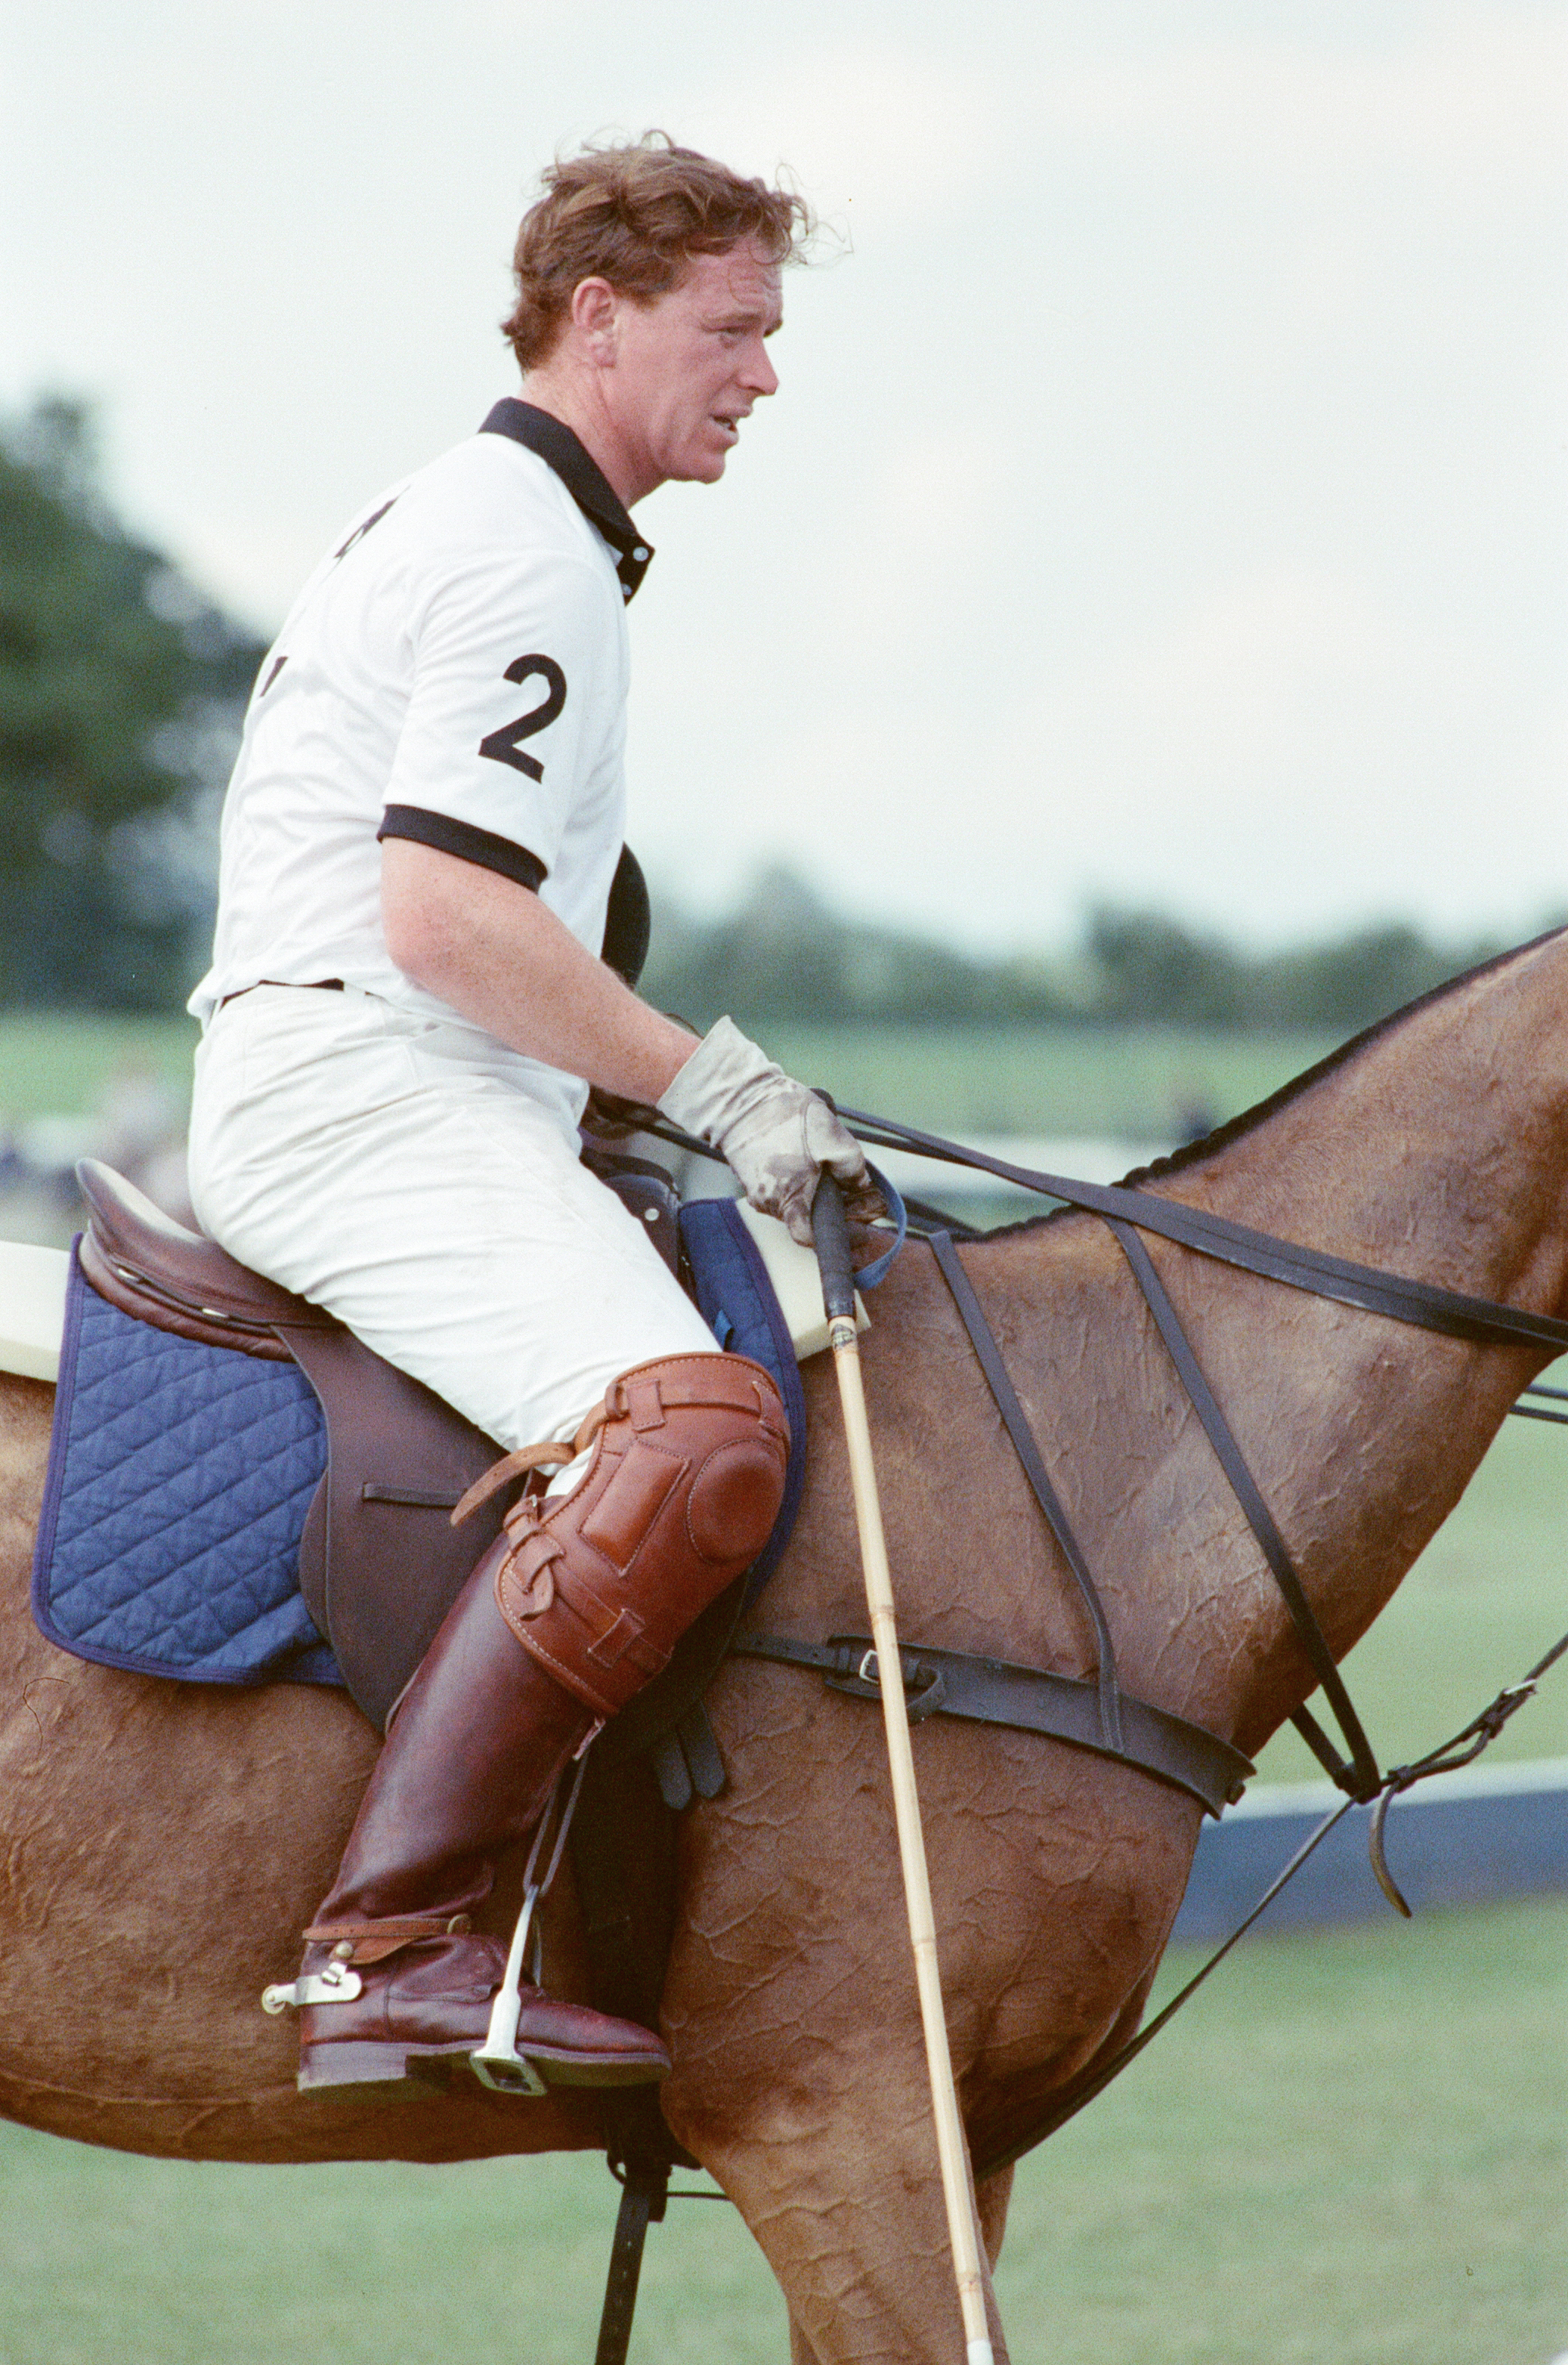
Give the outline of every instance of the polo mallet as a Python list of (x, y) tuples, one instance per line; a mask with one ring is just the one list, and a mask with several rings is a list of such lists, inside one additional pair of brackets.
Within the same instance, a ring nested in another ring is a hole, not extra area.
[(885, 1726), (896, 1824), (934, 2110), (937, 2147), (969, 2365), (992, 2365), (979, 2240), (967, 2169), (966, 2146), (950, 2058), (892, 1593), (859, 1362), (855, 1308), (855, 1280), (842, 1194), (836, 1182), (824, 1169), (813, 1199), (812, 1227), (846, 1438), (852, 1489)]

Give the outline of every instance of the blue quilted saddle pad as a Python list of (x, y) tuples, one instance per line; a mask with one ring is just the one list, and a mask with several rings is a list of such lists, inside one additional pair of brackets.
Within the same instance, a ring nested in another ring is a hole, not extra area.
[(174, 1337), (120, 1312), (88, 1284), (73, 1253), (49, 1470), (33, 1565), (33, 1616), (45, 1637), (73, 1654), (134, 1672), (248, 1686), (280, 1679), (330, 1685), (341, 1681), (334, 1658), (309, 1617), (298, 1587), (298, 1550), (306, 1511), (327, 1464), (325, 1425), (317, 1398), (298, 1367)]
[[(340, 1685), (336, 1659), (310, 1619), (298, 1587), (298, 1552), (306, 1513), (327, 1464), (325, 1423), (316, 1395), (299, 1367), (181, 1339), (124, 1314), (92, 1288), (73, 1254), (48, 1476), (34, 1558), (32, 1597), (35, 1622), (50, 1641), (78, 1656), (141, 1674), (249, 1686), (276, 1680)], [(694, 1201), (681, 1210), (681, 1230), (700, 1309), (721, 1345), (765, 1364), (779, 1385), (793, 1436), (784, 1502), (774, 1532), (749, 1577), (748, 1598), (777, 1565), (795, 1520), (804, 1475), (804, 1397), (792, 1345), (765, 1267), (730, 1201)]]

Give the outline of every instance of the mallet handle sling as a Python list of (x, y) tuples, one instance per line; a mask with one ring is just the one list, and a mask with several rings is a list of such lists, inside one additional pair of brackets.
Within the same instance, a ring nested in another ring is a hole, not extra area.
[(969, 2365), (993, 2365), (977, 2225), (943, 2005), (934, 1917), (903, 1685), (890, 1573), (864, 1395), (856, 1329), (854, 1275), (842, 1195), (835, 1181), (824, 1171), (813, 1202), (812, 1225), (844, 1419), (868, 1612), (879, 1667), (894, 1671), (880, 1687), (898, 1840), (933, 2102), (938, 2154)]

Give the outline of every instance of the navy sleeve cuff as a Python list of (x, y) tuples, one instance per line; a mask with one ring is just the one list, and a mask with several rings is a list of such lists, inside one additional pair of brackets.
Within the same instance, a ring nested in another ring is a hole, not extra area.
[(377, 833), (378, 841), (391, 837), (411, 840), (508, 878), (531, 891), (536, 891), (547, 874), (546, 866), (528, 848), (473, 824), (429, 810), (403, 805), (387, 805)]

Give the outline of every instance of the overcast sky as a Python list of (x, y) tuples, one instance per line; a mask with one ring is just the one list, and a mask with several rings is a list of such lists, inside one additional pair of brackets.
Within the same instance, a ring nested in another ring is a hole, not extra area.
[(1053, 0), (707, 6), (611, 0), (0, 0), (0, 404), (61, 387), (100, 403), (112, 490), (130, 517), (233, 608), (269, 630), (339, 524), (377, 488), (466, 433), (515, 378), (498, 336), (512, 232), (539, 166), (558, 145), (655, 123), (751, 171), (788, 166), (837, 232), (835, 256), (789, 278), (779, 395), (749, 422), (720, 488), (666, 487), (638, 511), (660, 555), (633, 612), (632, 838), (658, 879), (707, 903), (779, 856), (855, 906), (989, 945), (1056, 941), (1093, 895), (1150, 902), (1260, 941), (1403, 913), (1447, 932), (1527, 927), (1568, 899), (1568, 29), (1562, 6), (1425, 5), (1425, 0)]

